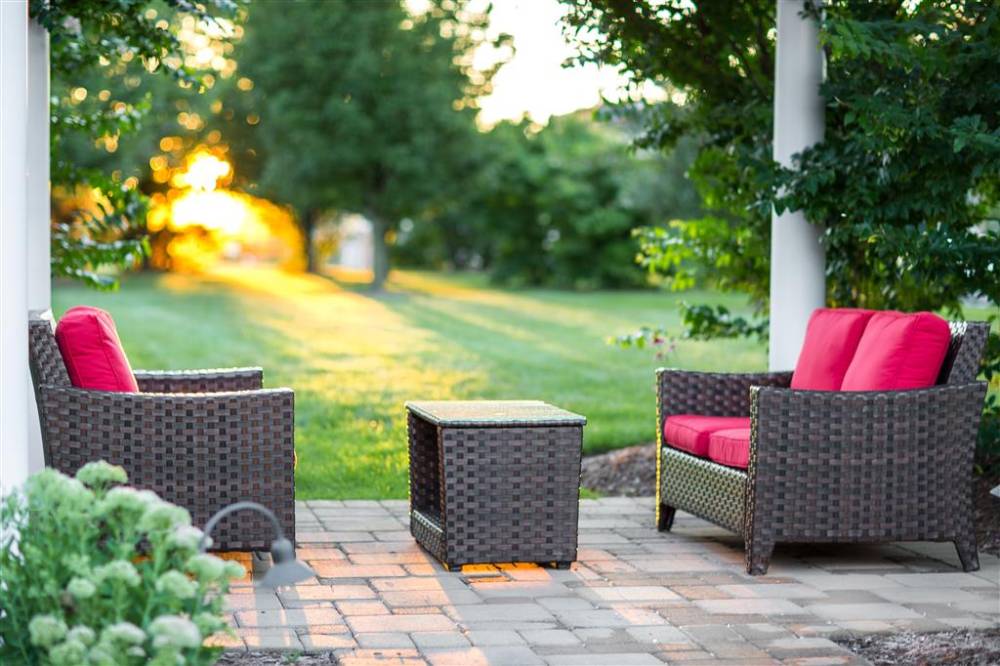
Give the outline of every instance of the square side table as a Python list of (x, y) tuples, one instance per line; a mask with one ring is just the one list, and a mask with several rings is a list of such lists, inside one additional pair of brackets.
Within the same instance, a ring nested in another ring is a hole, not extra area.
[(407, 402), (410, 464), (410, 532), (421, 545), (448, 567), (487, 562), (534, 562), (567, 568), (577, 555), (580, 468), (584, 417), (538, 401)]

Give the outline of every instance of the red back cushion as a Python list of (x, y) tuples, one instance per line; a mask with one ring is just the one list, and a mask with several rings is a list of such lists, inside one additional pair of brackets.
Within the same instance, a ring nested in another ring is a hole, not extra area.
[(67, 311), (57, 324), (55, 337), (73, 386), (86, 389), (123, 392), (138, 392), (138, 385), (118, 337), (114, 323), (110, 315), (101, 309), (85, 306), (78, 306)]
[(892, 390), (930, 387), (935, 384), (950, 343), (950, 330), (947, 322), (933, 313), (923, 312), (909, 314), (891, 311), (877, 312), (869, 321), (845, 376), (841, 389), (847, 391)]
[(839, 390), (864, 332), (875, 311), (869, 310), (841, 308), (837, 309), (819, 308), (812, 313), (807, 328), (806, 336), (791, 381), (791, 388), (809, 390)]

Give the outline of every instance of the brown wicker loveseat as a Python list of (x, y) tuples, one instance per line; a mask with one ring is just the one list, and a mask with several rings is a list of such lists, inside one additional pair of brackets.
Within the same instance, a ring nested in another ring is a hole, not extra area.
[[(251, 500), (270, 508), (278, 518), (287, 537), (294, 541), (294, 393), (289, 389), (262, 389), (263, 371), (259, 368), (163, 372), (135, 371), (140, 393), (123, 393), (73, 388), (53, 333), (51, 313), (33, 314), (29, 323), (29, 360), (38, 406), (45, 464), (70, 475), (87, 462), (102, 459), (124, 467), (135, 487), (153, 490), (163, 498), (190, 510), (194, 524), (202, 527), (215, 512), (236, 501)], [(243, 512), (224, 519), (212, 532), (214, 550), (268, 550), (275, 537), (271, 524), (261, 515)]]
[[(971, 480), (974, 450), (987, 384), (976, 380), (988, 331), (986, 323), (951, 323), (951, 342), (936, 385), (927, 389), (864, 392), (806, 391), (789, 389), (792, 372), (740, 374), (707, 373), (665, 369), (657, 370), (657, 528), (670, 530), (676, 509), (684, 510), (742, 535), (745, 541), (747, 573), (766, 574), (774, 546), (779, 542), (877, 542), (919, 540), (954, 542), (965, 571), (979, 569), (973, 521)], [(749, 464), (745, 470), (723, 465), (665, 445), (663, 431), (666, 417), (679, 414), (751, 417)]]

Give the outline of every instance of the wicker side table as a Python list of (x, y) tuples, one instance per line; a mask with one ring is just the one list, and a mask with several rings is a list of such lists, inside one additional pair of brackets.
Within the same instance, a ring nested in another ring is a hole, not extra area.
[(496, 562), (534, 562), (566, 568), (577, 556), (580, 466), (584, 417), (538, 401), (407, 402), (410, 467), (410, 527), (414, 539), (449, 568), (475, 563)]

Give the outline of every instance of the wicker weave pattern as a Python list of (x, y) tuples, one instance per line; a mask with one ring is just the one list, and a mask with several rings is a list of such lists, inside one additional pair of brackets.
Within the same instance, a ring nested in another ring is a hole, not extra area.
[(948, 355), (942, 367), (942, 373), (938, 383), (963, 384), (974, 382), (981, 372), (981, 360), (989, 332), (989, 325), (981, 322), (952, 322), (950, 326), (952, 331), (952, 340)]
[(720, 471), (720, 465), (669, 447), (664, 447), (661, 452), (662, 458), (660, 501), (670, 507), (680, 506), (689, 512), (738, 533), (743, 534), (746, 498), (747, 474), (741, 470), (723, 467)]
[(263, 371), (260, 367), (207, 370), (155, 371), (136, 370), (134, 372), (140, 391), (148, 393), (203, 393), (258, 390), (263, 388)]
[(791, 379), (791, 372), (727, 374), (661, 369), (657, 371), (658, 403), (661, 408), (661, 420), (673, 414), (698, 414), (724, 416), (748, 416), (750, 407), (749, 390), (751, 386), (789, 386)]
[(582, 425), (473, 427), (434, 425), (412, 410), (408, 414), (410, 456), (411, 532), (419, 543), (450, 567), (473, 563), (518, 561), (565, 564), (576, 559)]
[[(51, 324), (39, 319), (31, 321), (30, 356), (36, 384), (43, 439), (46, 444), (46, 464), (71, 475), (85, 463), (99, 459), (124, 466), (133, 485), (155, 491), (165, 499), (190, 510), (194, 524), (203, 525), (212, 514), (231, 503), (243, 500), (258, 501), (274, 511), (289, 538), (294, 540), (294, 394), (288, 389), (183, 394), (102, 392), (77, 389), (65, 385), (38, 383), (39, 378), (60, 377), (52, 366), (62, 362), (52, 337)], [(254, 514), (240, 513), (223, 521), (213, 534), (214, 548), (222, 550), (267, 550), (274, 536), (270, 525)], [(246, 372), (238, 371), (231, 375), (247, 382)]]
[[(726, 517), (727, 525), (732, 524), (731, 513), (736, 503), (743, 509), (743, 491), (738, 498), (731, 492), (723, 493), (719, 501), (726, 507), (718, 509), (709, 509), (705, 504), (710, 502), (707, 495), (690, 483), (682, 483), (683, 469), (698, 470), (698, 476), (703, 476), (704, 466), (683, 458), (675, 458), (671, 482), (678, 481), (678, 487), (671, 489), (670, 495), (674, 504), (668, 502), (660, 495), (667, 481), (664, 474), (663, 423), (668, 416), (676, 414), (694, 414), (736, 416), (750, 416), (749, 390), (751, 386), (789, 386), (791, 379), (791, 372), (757, 373), (708, 373), (661, 368), (657, 370), (657, 418), (656, 439), (657, 444), (656, 509), (657, 528), (661, 530), (670, 530), (675, 509), (679, 507), (707, 518), (719, 511)], [(724, 480), (721, 487), (731, 488)], [(741, 517), (737, 524), (742, 525)]]
[(748, 567), (760, 570), (764, 563), (753, 556), (757, 549), (768, 553), (776, 541), (827, 542), (869, 542), (911, 540), (949, 540), (970, 544), (971, 550), (959, 548), (965, 565), (978, 568), (972, 521), (971, 468), (986, 383), (939, 386), (923, 390), (880, 392), (819, 392), (769, 388), (753, 388), (754, 414), (749, 472), (751, 493), (747, 514)]
[[(686, 510), (745, 535), (748, 573), (765, 574), (775, 542), (874, 542), (900, 540), (953, 541), (965, 571), (979, 568), (972, 522), (971, 467), (986, 385), (975, 381), (989, 328), (982, 323), (952, 323), (952, 342), (937, 386), (922, 390), (879, 392), (827, 392), (790, 390), (783, 379), (742, 383), (746, 375), (719, 375), (662, 371), (658, 372), (657, 429), (657, 528), (670, 529), (675, 509)], [(742, 390), (750, 396), (751, 440), (750, 462), (747, 474), (664, 446), (661, 426), (667, 415), (679, 413), (735, 415)], [(733, 524), (739, 501), (732, 484), (741, 474), (745, 480), (743, 520)]]
[(50, 312), (45, 312), (32, 317), (29, 322), (29, 363), (33, 380), (36, 385), (70, 386), (71, 382), (54, 336), (54, 323)]

